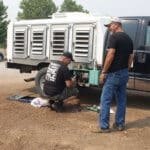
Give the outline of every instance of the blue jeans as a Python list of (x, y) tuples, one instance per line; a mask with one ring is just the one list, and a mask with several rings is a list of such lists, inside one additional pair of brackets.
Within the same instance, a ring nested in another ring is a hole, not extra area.
[(105, 129), (105, 128), (109, 128), (109, 124), (110, 108), (111, 102), (114, 94), (115, 96), (117, 107), (115, 117), (115, 122), (117, 126), (121, 127), (125, 126), (125, 122), (126, 104), (126, 85), (128, 81), (128, 69), (124, 69), (111, 73), (108, 74), (104, 85), (102, 90), (100, 106), (102, 108), (100, 109), (99, 122), (100, 128)]

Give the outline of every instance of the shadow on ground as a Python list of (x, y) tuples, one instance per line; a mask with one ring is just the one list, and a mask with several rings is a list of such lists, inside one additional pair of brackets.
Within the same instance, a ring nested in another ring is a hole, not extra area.
[[(127, 91), (127, 107), (130, 108), (138, 108), (148, 110), (150, 110), (150, 94), (147, 94), (143, 95), (139, 92)], [(83, 103), (93, 104), (97, 104), (98, 105), (100, 100), (101, 90), (102, 89), (94, 88), (80, 88), (80, 98), (81, 98)], [(115, 105), (115, 99), (112, 100), (112, 105)]]
[(146, 117), (146, 118), (136, 120), (132, 122), (127, 123), (126, 126), (127, 129), (135, 127), (133, 128), (139, 128), (150, 127), (150, 117)]
[[(148, 110), (150, 110), (150, 95), (141, 95), (141, 93), (135, 92), (131, 91), (133, 92), (128, 91), (127, 94), (127, 107), (130, 108), (138, 108)], [(100, 97), (101, 93), (101, 89), (97, 88), (88, 88), (80, 87), (79, 90), (80, 92), (79, 97), (81, 101), (82, 104), (97, 105), (99, 105)], [(34, 94), (38, 94), (35, 87), (30, 87), (32, 88), (25, 89), (22, 91), (27, 91), (32, 93)], [(113, 99), (112, 102), (112, 106), (116, 105), (115, 104), (115, 99)]]

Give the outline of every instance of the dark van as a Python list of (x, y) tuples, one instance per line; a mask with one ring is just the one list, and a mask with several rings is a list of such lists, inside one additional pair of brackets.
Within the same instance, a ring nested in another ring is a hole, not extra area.
[[(119, 17), (121, 18), (124, 31), (130, 36), (133, 41), (134, 45), (134, 58), (133, 67), (130, 72), (130, 76), (128, 84), (128, 89), (139, 90), (139, 91), (150, 92), (150, 17)], [(109, 37), (109, 32), (106, 37), (105, 48), (104, 48), (106, 51), (107, 44), (107, 40)]]

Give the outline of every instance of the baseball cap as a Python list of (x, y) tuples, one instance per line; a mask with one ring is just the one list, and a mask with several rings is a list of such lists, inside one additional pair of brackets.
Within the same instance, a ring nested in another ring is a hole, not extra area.
[(107, 23), (104, 24), (105, 27), (109, 27), (112, 23), (117, 23), (121, 24), (121, 22), (120, 18), (116, 17), (112, 18), (110, 18)]
[(64, 56), (71, 59), (71, 61), (74, 61), (72, 54), (69, 52), (64, 52), (63, 55)]

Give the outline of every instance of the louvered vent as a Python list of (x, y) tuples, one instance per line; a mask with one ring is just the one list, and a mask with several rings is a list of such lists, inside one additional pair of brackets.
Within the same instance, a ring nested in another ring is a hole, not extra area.
[(65, 47), (65, 31), (53, 31), (53, 43), (52, 41), (53, 55), (55, 56), (63, 54)]
[(89, 49), (89, 43), (90, 31), (88, 30), (83, 30), (85, 31), (80, 30), (76, 30), (76, 35), (74, 49), (74, 53), (75, 57), (84, 57), (82, 58), (88, 57)]
[(33, 31), (32, 44), (32, 55), (42, 55), (43, 53), (43, 48), (44, 36), (44, 32), (42, 31)]
[(17, 54), (24, 54), (25, 48), (25, 32), (23, 31), (17, 31), (15, 32), (14, 43), (14, 53)]

